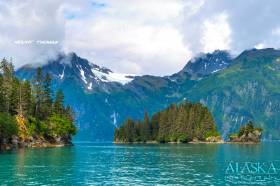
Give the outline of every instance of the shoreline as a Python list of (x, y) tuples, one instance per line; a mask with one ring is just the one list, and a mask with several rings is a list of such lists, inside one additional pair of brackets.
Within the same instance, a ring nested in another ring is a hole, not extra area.
[[(225, 144), (247, 145), (258, 145), (262, 143), (264, 141), (256, 142), (237, 142), (223, 141), (224, 140), (216, 142), (198, 141), (191, 141), (186, 143), (180, 142), (169, 142), (163, 143), (155, 141), (139, 142), (116, 142), (114, 141), (109, 143), (111, 143), (117, 145), (124, 145), (151, 144), (157, 145), (164, 144), (172, 144), (176, 145), (181, 144)], [(6, 151), (22, 149), (35, 148), (58, 148), (70, 146), (74, 146), (74, 143), (70, 142), (71, 143), (52, 143), (32, 144), (25, 144), (25, 146), (10, 144), (4, 144), (0, 145), (0, 152), (2, 151)]]
[(263, 141), (257, 142), (239, 142), (223, 141), (224, 140), (216, 142), (199, 141), (191, 141), (186, 143), (178, 142), (169, 142), (163, 143), (155, 141), (139, 142), (117, 142), (113, 141), (113, 144), (121, 144), (119, 145), (124, 144), (239, 144), (243, 145), (241, 144), (250, 145), (256, 145), (261, 143)]
[(67, 143), (53, 143), (45, 142), (47, 143), (24, 144), (25, 145), (21, 144), (1, 144), (0, 147), (0, 152), (3, 151), (16, 150), (21, 149), (38, 148), (57, 148), (69, 146), (73, 146), (75, 145), (71, 142)]

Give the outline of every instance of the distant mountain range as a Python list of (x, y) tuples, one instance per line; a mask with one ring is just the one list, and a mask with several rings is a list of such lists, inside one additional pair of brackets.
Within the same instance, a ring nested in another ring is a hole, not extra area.
[[(79, 132), (75, 140), (100, 141), (113, 141), (113, 136), (114, 128), (119, 125), (128, 117), (135, 119), (139, 119), (143, 117), (145, 111), (153, 113), (167, 107), (171, 103), (177, 103), (186, 100), (193, 102), (200, 102), (206, 105), (213, 114), (219, 129), (222, 133), (224, 137), (229, 133), (237, 130), (240, 126), (250, 120), (254, 121), (260, 126), (264, 128), (264, 139), (280, 139), (280, 50), (269, 48), (259, 50), (255, 49), (243, 51), (239, 56), (233, 58), (227, 51), (215, 51), (212, 53), (202, 54), (190, 60), (182, 70), (172, 75), (162, 77), (146, 75), (142, 76), (115, 73), (108, 68), (100, 67), (92, 63), (85, 59), (79, 57), (74, 53), (66, 55), (59, 55), (56, 60), (49, 61), (44, 65), (42, 65), (43, 72), (47, 72), (52, 75), (54, 83), (54, 90), (59, 88), (64, 91), (66, 103), (71, 105), (75, 109)], [(16, 70), (16, 75), (22, 79), (31, 79), (37, 69), (31, 65), (26, 65)]]

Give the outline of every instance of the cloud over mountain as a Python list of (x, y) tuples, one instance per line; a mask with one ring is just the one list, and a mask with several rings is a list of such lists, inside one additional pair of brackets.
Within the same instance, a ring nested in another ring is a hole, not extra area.
[[(133, 1), (125, 0), (98, 0), (94, 1), (88, 0), (77, 1), (71, 0), (58, 0), (43, 1), (29, 0), (25, 1), (15, 0), (2, 0), (0, 4), (0, 57), (13, 57), (17, 67), (27, 63), (43, 62), (48, 58), (53, 57), (59, 52), (75, 52), (99, 65), (109, 67), (118, 72), (126, 72), (138, 74), (153, 74), (162, 75), (174, 73), (183, 67), (190, 58), (200, 52), (211, 52), (216, 49), (229, 50), (236, 54), (245, 49), (255, 47), (273, 47), (278, 48), (280, 40), (280, 24), (278, 20), (280, 13), (277, 8), (280, 4), (278, 0), (258, 1), (244, 1), (240, 0), (232, 1), (212, 0), (214, 1), (194, 0), (187, 1), (177, 0), (172, 1), (156, 0)], [(14, 43), (20, 40), (34, 41), (30, 44)], [(56, 44), (41, 43), (37, 41), (56, 41)]]

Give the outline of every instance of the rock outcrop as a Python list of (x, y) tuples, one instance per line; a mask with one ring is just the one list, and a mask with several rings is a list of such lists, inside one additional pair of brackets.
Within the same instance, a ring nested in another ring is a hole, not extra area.
[(261, 141), (262, 133), (262, 129), (260, 128), (255, 128), (253, 122), (250, 121), (249, 123), (241, 127), (238, 133), (239, 134), (233, 134), (229, 135), (229, 142), (246, 143), (259, 143)]

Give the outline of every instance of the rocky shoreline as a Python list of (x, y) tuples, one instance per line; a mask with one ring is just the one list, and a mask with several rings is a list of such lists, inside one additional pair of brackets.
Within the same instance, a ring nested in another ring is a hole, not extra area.
[(217, 142), (198, 141), (191, 141), (186, 143), (180, 142), (171, 142), (163, 143), (155, 141), (147, 142), (112, 142), (115, 144), (250, 144), (248, 145), (252, 144), (252, 145), (256, 144), (260, 144), (261, 142), (262, 141), (256, 142), (239, 142), (223, 141), (224, 140)]
[(117, 144), (258, 144), (262, 141), (260, 139), (261, 133), (256, 133), (258, 134), (250, 135), (249, 139), (247, 136), (243, 136), (236, 138), (230, 138), (229, 141), (224, 141), (223, 139), (216, 137), (210, 137), (208, 138), (204, 141), (193, 139), (192, 141), (186, 142), (182, 142), (178, 141), (174, 142), (165, 142), (165, 143), (157, 141), (151, 141), (141, 142), (143, 141), (135, 142), (131, 142), (115, 141), (112, 143)]
[(9, 139), (2, 139), (0, 143), (0, 151), (10, 150), (22, 148), (42, 148), (55, 147), (72, 146), (73, 144), (69, 138), (60, 138), (60, 137), (53, 139), (48, 139), (48, 140), (43, 137), (30, 137), (26, 139), (23, 139), (17, 136), (13, 136)]

